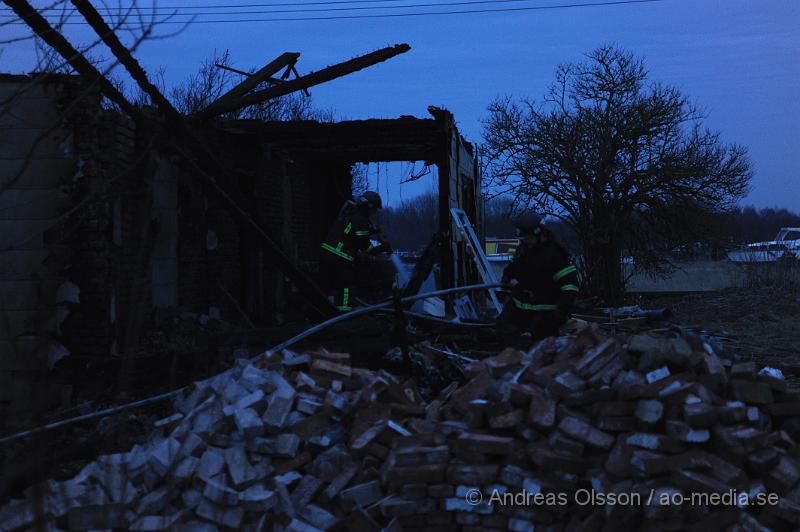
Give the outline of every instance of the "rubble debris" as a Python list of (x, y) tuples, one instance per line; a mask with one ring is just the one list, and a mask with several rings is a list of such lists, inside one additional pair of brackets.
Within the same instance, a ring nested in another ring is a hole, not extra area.
[[(389, 373), (351, 367), (348, 355), (321, 350), (300, 355), (286, 351), (265, 354), (253, 361), (241, 360), (226, 373), (188, 387), (175, 402), (176, 414), (156, 422), (151, 439), (127, 453), (97, 458), (70, 481), (45, 483), (27, 491), (27, 500), (12, 501), (0, 510), (0, 529), (55, 527), (77, 530), (93, 528), (247, 530), (474, 530), (695, 529), (762, 530), (796, 528), (800, 523), (800, 394), (787, 388), (780, 374), (751, 365), (733, 364), (702, 339), (666, 329), (645, 335), (609, 335), (588, 324), (573, 335), (545, 340), (528, 353), (508, 350), (465, 366), (465, 381), (424, 400), (412, 380), (402, 382)], [(695, 494), (720, 495), (734, 493), (729, 503), (699, 502), (674, 504)], [(512, 504), (506, 497), (520, 495), (540, 498)], [(609, 504), (612, 496), (632, 503)]]

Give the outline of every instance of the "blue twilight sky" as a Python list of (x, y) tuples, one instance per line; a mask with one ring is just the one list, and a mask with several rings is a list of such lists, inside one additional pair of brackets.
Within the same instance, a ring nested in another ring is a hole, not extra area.
[[(334, 109), (340, 120), (407, 115), (426, 117), (428, 104), (451, 109), (465, 138), (479, 143), (487, 104), (499, 94), (543, 96), (558, 63), (580, 59), (583, 53), (610, 41), (644, 56), (653, 79), (678, 85), (707, 112), (706, 126), (721, 131), (724, 140), (748, 145), (755, 171), (751, 194), (743, 203), (800, 210), (800, 3), (796, 0), (664, 0), (660, 2), (544, 10), (383, 18), (195, 24), (176, 37), (144, 43), (136, 55), (150, 73), (164, 66), (168, 85), (184, 79), (216, 51), (230, 50), (234, 67), (245, 69), (261, 66), (285, 50), (303, 53), (297, 66), (301, 74), (395, 43), (409, 42), (412, 51), (379, 65), (311, 89), (317, 106)], [(471, 5), (385, 9), (388, 5), (448, 3), (460, 0), (381, 0), (369, 2), (310, 5), (317, 0), (172, 0), (157, 2), (159, 8), (299, 3), (293, 7), (246, 7), (242, 11), (356, 7), (378, 7), (383, 9), (310, 13), (315, 16), (494, 9), (598, 2), (594, 0), (521, 0)], [(373, 185), (380, 177), (382, 193), (388, 191), (391, 204), (431, 188), (430, 180), (386, 188), (387, 177), (397, 173), (391, 167), (371, 165), (370, 178)], [(31, 42), (1, 46), (0, 71), (23, 72), (32, 68), (35, 58)], [(213, 20), (309, 16), (297, 13), (202, 16)], [(74, 44), (86, 44), (93, 39), (88, 28), (78, 25), (68, 27), (67, 35)], [(0, 26), (0, 39), (15, 36), (22, 27)], [(223, 13), (229, 9), (208, 8)]]

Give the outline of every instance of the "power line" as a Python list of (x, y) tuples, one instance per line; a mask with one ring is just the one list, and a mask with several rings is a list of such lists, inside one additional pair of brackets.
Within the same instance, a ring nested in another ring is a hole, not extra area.
[[(409, 0), (330, 0), (328, 1), (300, 2), (291, 2), (251, 4), (229, 4), (209, 5), (167, 6), (135, 7), (139, 10), (159, 10), (182, 9), (216, 9), (239, 8), (273, 7), (290, 6), (323, 5), (344, 4), (377, 3), (396, 2), (403, 2)], [(99, 11), (126, 11), (130, 9), (129, 7), (110, 7), (105, 6), (95, 8)], [(59, 11), (63, 9), (62, 7), (50, 6), (51, 7), (42, 8), (41, 11)], [(5, 7), (0, 7), (1, 11), (11, 11), (11, 8)]]
[[(465, 14), (492, 13), (549, 10), (626, 5), (663, 2), (667, 0), (618, 0), (602, 2), (568, 4), (549, 6), (535, 6), (512, 8), (501, 8), (478, 10), (460, 10), (429, 12), (395, 13), (381, 14), (351, 15), (304, 17), (232, 19), (180, 21), (170, 20), (158, 24), (208, 24), (291, 21), (309, 21), (332, 20), (391, 18)], [(64, 22), (63, 25), (85, 25), (87, 22)], [(21, 21), (9, 23), (18, 25), (26, 23)]]
[[(379, 6), (359, 6), (328, 8), (277, 10), (241, 11), (209, 12), (181, 12), (169, 11), (158, 13), (149, 11), (144, 14), (153, 15), (191, 16), (214, 15), (223, 15), (227, 16), (232, 15), (255, 14), (284, 13), (336, 12), (339, 11), (351, 11), (385, 9), (401, 9), (425, 7), (445, 7), (463, 5), (470, 5), (525, 2), (529, 2), (533, 0), (468, 0), (464, 1), (427, 3), (401, 5)], [(0, 17), (16, 17), (16, 15), (0, 15)], [(73, 9), (70, 14), (76, 13)]]

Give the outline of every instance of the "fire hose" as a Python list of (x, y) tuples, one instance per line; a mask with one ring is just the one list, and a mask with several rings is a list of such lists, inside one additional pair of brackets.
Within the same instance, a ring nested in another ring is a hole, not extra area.
[[(177, 396), (187, 387), (182, 387), (178, 389), (136, 401), (86, 414), (61, 420), (0, 438), (0, 445), (78, 423), (104, 417), (125, 411), (154, 404)], [(366, 307), (360, 307), (346, 313), (334, 317), (309, 328), (297, 335), (277, 345), (254, 358), (256, 360), (272, 352), (280, 351), (325, 329), (338, 323), (363, 315), (391, 307), (395, 303), (391, 300)], [(502, 283), (487, 283), (439, 290), (405, 297), (399, 300), (403, 303), (408, 303), (427, 298), (461, 292), (469, 292), (501, 287)]]

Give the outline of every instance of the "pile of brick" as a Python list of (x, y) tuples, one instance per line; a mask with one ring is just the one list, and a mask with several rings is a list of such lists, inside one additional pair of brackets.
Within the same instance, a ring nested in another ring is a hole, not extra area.
[(124, 528), (132, 530), (405, 530), (776, 530), (800, 528), (800, 393), (788, 389), (780, 373), (725, 359), (704, 339), (675, 331), (610, 336), (588, 325), (573, 335), (540, 342), (530, 353), (508, 350), (464, 367), (466, 379), (425, 400), (410, 379), (404, 383), (388, 373), (352, 368), (347, 354), (325, 352), (268, 354), (191, 387), (175, 402), (175, 414), (160, 421), (148, 443), (126, 453), (99, 457), (69, 481), (44, 483), (28, 490), (27, 498), (0, 508), (0, 529), (28, 528), (36, 524), (77, 530)]

